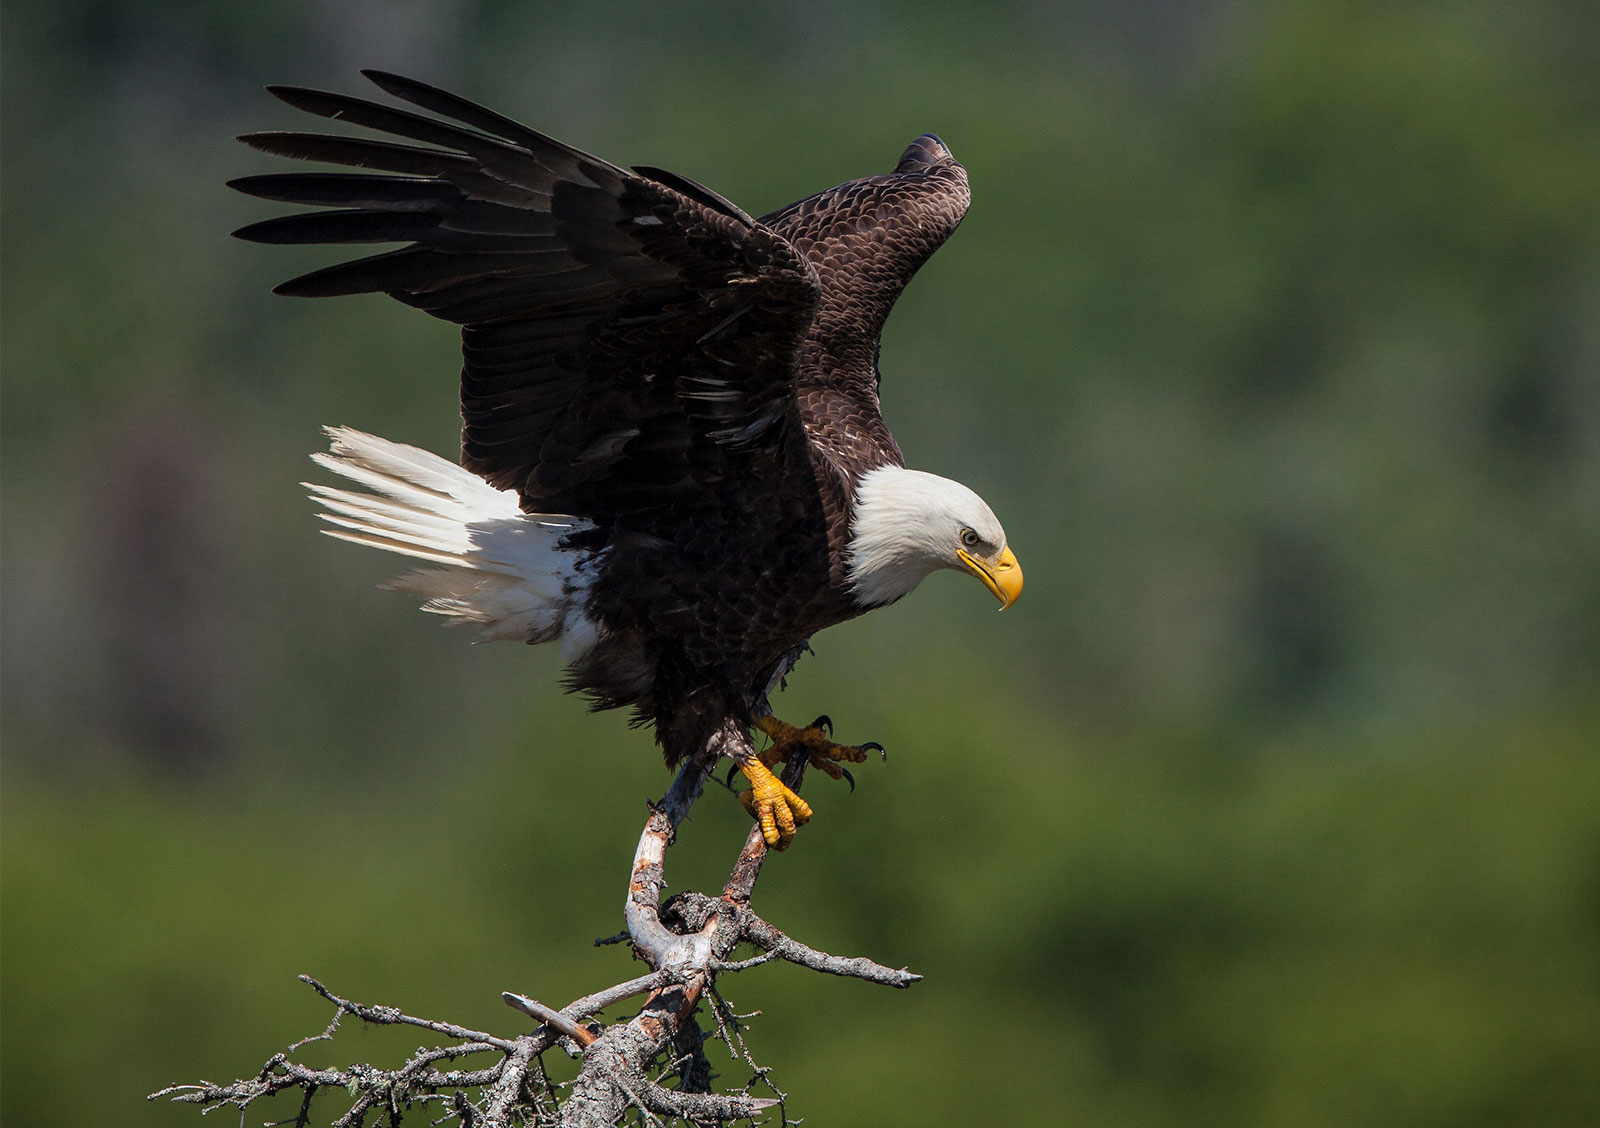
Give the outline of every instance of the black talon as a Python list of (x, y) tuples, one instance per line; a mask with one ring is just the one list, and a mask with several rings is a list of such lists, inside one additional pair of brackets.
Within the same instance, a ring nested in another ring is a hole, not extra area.
[(833, 731), (833, 724), (829, 715), (824, 714), (818, 716), (808, 728), (825, 731), (831, 739)]
[(733, 781), (734, 774), (740, 770), (740, 765), (735, 762), (728, 772), (723, 785), (731, 792), (738, 794), (738, 791), (734, 788)]
[(853, 776), (848, 769), (846, 769), (841, 766), (840, 770), (844, 779), (849, 783), (850, 791), (852, 794), (856, 786)]
[(877, 750), (880, 754), (881, 760), (886, 761), (887, 755), (886, 751), (882, 745), (874, 741), (870, 741), (859, 746), (863, 752)]

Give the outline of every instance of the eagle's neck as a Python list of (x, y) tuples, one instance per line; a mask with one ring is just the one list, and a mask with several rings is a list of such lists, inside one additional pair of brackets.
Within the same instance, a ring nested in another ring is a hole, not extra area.
[(953, 512), (968, 500), (977, 501), (976, 494), (958, 483), (929, 473), (888, 465), (870, 471), (857, 481), (848, 549), (848, 579), (853, 597), (863, 607), (881, 606), (903, 597), (934, 571), (957, 565), (950, 546), (959, 524)]

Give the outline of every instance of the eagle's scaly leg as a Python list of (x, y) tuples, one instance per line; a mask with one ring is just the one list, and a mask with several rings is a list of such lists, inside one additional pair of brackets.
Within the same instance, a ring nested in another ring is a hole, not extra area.
[(762, 759), (769, 767), (776, 762), (785, 761), (798, 749), (808, 753), (812, 765), (834, 779), (849, 778), (853, 789), (854, 781), (842, 766), (841, 762), (862, 763), (870, 751), (884, 752), (882, 746), (874, 742), (857, 745), (842, 745), (831, 741), (832, 721), (824, 714), (803, 729), (769, 714), (755, 720), (755, 726), (771, 738), (772, 746), (762, 754)]
[(751, 787), (740, 795), (741, 802), (759, 823), (767, 845), (781, 851), (786, 850), (793, 839), (799, 826), (811, 820), (812, 811), (808, 804), (774, 775), (761, 756), (739, 762), (739, 768), (750, 781)]

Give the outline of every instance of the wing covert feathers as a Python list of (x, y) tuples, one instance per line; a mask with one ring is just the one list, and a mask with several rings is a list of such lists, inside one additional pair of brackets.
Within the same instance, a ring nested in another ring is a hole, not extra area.
[(798, 247), (817, 270), (821, 287), (820, 303), (810, 342), (837, 369), (848, 370), (851, 380), (868, 379), (876, 389), (876, 347), (889, 311), (915, 273), (954, 231), (970, 206), (967, 174), (938, 136), (924, 133), (905, 150), (894, 172), (846, 182), (762, 217), (763, 222)]

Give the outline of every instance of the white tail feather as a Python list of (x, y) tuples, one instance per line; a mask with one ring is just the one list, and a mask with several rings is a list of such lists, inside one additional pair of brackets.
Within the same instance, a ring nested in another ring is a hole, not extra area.
[(563, 656), (571, 662), (595, 643), (596, 630), (583, 613), (584, 594), (593, 573), (594, 554), (564, 547), (565, 537), (592, 527), (587, 521), (569, 516), (523, 514), (516, 491), (499, 491), (463, 468), (429, 452), (342, 427), (327, 427), (331, 450), (311, 456), (318, 464), (375, 492), (369, 493), (303, 483), (326, 511), (319, 515), (332, 526), (325, 534), (446, 566), (441, 570), (416, 571), (384, 585), (424, 597), (423, 609), (447, 616), (451, 622), (477, 624), (480, 639), (521, 639), (536, 643), (564, 636)]

